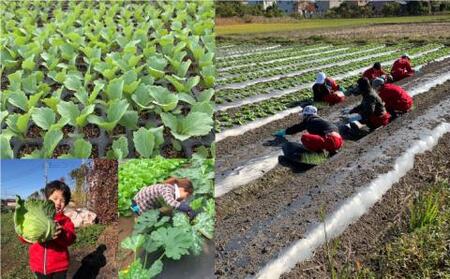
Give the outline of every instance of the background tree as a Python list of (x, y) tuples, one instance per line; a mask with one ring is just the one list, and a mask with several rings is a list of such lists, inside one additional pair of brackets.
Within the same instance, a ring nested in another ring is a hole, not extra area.
[(72, 199), (76, 204), (78, 206), (86, 206), (86, 194), (85, 183), (88, 169), (86, 165), (81, 165), (80, 167), (71, 171), (69, 175), (75, 182), (75, 187), (73, 191), (72, 192)]

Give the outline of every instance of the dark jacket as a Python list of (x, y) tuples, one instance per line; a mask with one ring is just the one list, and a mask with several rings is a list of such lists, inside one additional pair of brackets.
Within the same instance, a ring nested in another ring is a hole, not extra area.
[(292, 126), (286, 129), (286, 134), (290, 135), (295, 134), (304, 130), (307, 130), (309, 133), (318, 135), (323, 136), (332, 132), (338, 132), (338, 127), (329, 121), (325, 120), (318, 116), (308, 116), (300, 123)]
[(370, 92), (362, 95), (363, 98), (361, 104), (357, 106), (350, 111), (350, 113), (359, 113), (365, 121), (366, 120), (372, 115), (377, 116), (381, 116), (385, 114), (386, 110), (383, 102), (381, 98), (379, 97), (375, 91), (371, 90), (370, 91)]

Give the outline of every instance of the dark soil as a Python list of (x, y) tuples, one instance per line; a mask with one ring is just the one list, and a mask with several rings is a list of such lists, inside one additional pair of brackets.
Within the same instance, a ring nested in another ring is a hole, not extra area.
[[(427, 189), (427, 186), (435, 182), (437, 178), (441, 179), (450, 177), (450, 134), (447, 134), (441, 138), (437, 146), (433, 150), (417, 156), (414, 168), (389, 190), (384, 196), (382, 200), (374, 205), (367, 214), (363, 216), (355, 223), (348, 227), (346, 231), (337, 239), (340, 244), (338, 252), (334, 258), (335, 265), (338, 269), (342, 269), (344, 265), (349, 265), (356, 269), (357, 266), (370, 266), (372, 270), (376, 270), (380, 267), (372, 265), (370, 258), (384, 243), (390, 239), (395, 232), (395, 228), (404, 216), (408, 205), (410, 201), (414, 196), (418, 196)], [(314, 257), (309, 261), (299, 264), (290, 272), (282, 276), (282, 278), (329, 278), (330, 274), (326, 267), (327, 262), (325, 254), (325, 250), (322, 248), (317, 250)]]
[(82, 249), (70, 250), (71, 258), (71, 263), (70, 267), (68, 271), (68, 278), (72, 278), (72, 277), (82, 265), (82, 259), (91, 253), (95, 251), (98, 246), (102, 244), (106, 246), (106, 250), (103, 254), (106, 258), (106, 266), (101, 268), (99, 274), (96, 278), (99, 279), (110, 279), (118, 278), (118, 270), (117, 251), (119, 243), (118, 242), (118, 227), (117, 223), (112, 223), (106, 226), (106, 227), (98, 238), (96, 244), (89, 247), (85, 247)]
[(125, 127), (121, 126), (122, 125), (118, 125), (113, 129), (112, 134), (114, 136), (116, 136), (125, 134), (126, 130)]
[(71, 148), (70, 149), (70, 145), (64, 144), (59, 144), (55, 149), (53, 153), (53, 158), (57, 158), (62, 155), (65, 154), (69, 153)]
[(64, 126), (62, 130), (64, 135), (63, 139), (64, 138), (69, 138), (69, 134), (74, 132), (74, 130), (75, 130), (73, 126), (67, 125), (65, 126)]
[(95, 144), (93, 144), (92, 147), (91, 156), (88, 158), (95, 159), (93, 158), (97, 158), (99, 157), (99, 153), (98, 146)]
[(41, 138), (41, 133), (44, 131), (41, 128), (35, 125), (31, 125), (28, 130), (27, 133), (27, 137), (30, 138)]
[(93, 124), (90, 123), (83, 127), (83, 132), (87, 138), (91, 138), (90, 139), (99, 137), (100, 135), (100, 128), (97, 126)]
[[(258, 156), (262, 155), (270, 149), (262, 147), (262, 144), (268, 140), (273, 138), (272, 133), (278, 130), (297, 124), (300, 120), (297, 114), (292, 115), (247, 132), (240, 136), (226, 138), (216, 144), (216, 169), (223, 170)], [(327, 119), (331, 120), (331, 115), (335, 114), (345, 108), (350, 108), (357, 105), (360, 101), (362, 97), (349, 96), (344, 103), (319, 109), (319, 115)], [(428, 73), (440, 71), (444, 68), (450, 67), (450, 59), (446, 59), (445, 61), (433, 63), (421, 69), (421, 73), (414, 77), (408, 78), (396, 83), (401, 86), (410, 85), (414, 85), (414, 80), (418, 79)], [(426, 99), (428, 95), (424, 94), (415, 97), (415, 99)]]
[[(277, 167), (259, 179), (223, 196), (217, 200), (216, 267), (216, 275), (221, 278), (242, 278), (255, 273), (266, 263), (278, 255), (279, 251), (294, 241), (300, 239), (311, 226), (320, 222), (319, 214), (322, 209), (329, 213), (359, 188), (373, 179), (380, 173), (384, 173), (391, 169), (393, 161), (407, 148), (407, 143), (417, 139), (421, 134), (420, 129), (432, 128), (443, 120), (450, 120), (450, 108), (438, 104), (448, 104), (449, 99), (450, 81), (442, 85), (416, 97), (415, 102), (415, 110), (399, 118), (384, 128), (376, 131), (357, 142), (347, 142), (341, 152), (323, 164), (305, 173), (293, 174), (289, 169)], [(440, 108), (446, 116), (435, 121), (427, 119), (424, 114), (431, 108), (435, 109)], [(331, 112), (340, 108), (333, 107)], [(270, 130), (276, 130), (273, 126)]]
[(30, 154), (35, 150), (39, 149), (41, 146), (37, 144), (23, 144), (19, 149), (18, 153), (18, 157), (22, 157), (26, 155)]

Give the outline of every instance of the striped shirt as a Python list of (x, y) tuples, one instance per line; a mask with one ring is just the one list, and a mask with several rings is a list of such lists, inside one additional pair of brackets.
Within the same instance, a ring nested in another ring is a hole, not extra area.
[(165, 203), (170, 206), (174, 208), (178, 208), (181, 203), (176, 200), (176, 193), (175, 195), (176, 190), (174, 185), (166, 184), (156, 184), (149, 186), (143, 188), (135, 195), (134, 200), (139, 207), (140, 211), (143, 212), (163, 206), (165, 205), (161, 203)]

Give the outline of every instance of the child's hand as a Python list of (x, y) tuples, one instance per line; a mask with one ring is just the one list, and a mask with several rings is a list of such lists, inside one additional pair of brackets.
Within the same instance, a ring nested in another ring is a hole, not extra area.
[(56, 230), (52, 237), (53, 240), (58, 238), (61, 233), (61, 227), (57, 222), (56, 224)]

